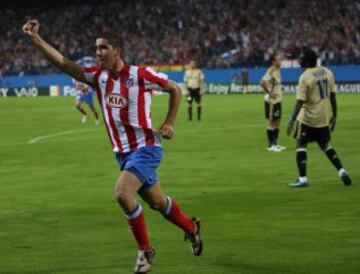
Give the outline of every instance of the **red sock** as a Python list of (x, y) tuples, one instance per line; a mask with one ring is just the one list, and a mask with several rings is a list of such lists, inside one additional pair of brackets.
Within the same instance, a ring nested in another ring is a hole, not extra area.
[(177, 202), (169, 197), (166, 197), (168, 202), (166, 213), (164, 214), (165, 218), (188, 233), (194, 233), (195, 228), (194, 224), (191, 219), (186, 216), (181, 210)]
[(151, 248), (151, 244), (148, 237), (147, 229), (143, 212), (140, 203), (133, 212), (129, 214), (125, 214), (125, 216), (128, 222), (130, 229), (131, 229), (135, 239), (137, 243), (137, 246), (139, 250), (150, 250)]
[(98, 113), (96, 112), (94, 112), (94, 115), (97, 120), (99, 119)]
[(82, 108), (79, 108), (79, 110), (83, 115), (87, 115), (86, 111)]

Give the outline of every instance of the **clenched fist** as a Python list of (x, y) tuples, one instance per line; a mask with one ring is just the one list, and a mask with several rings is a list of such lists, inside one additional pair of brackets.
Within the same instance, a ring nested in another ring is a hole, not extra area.
[(30, 19), (32, 20), (28, 20), (23, 26), (22, 29), (24, 33), (31, 37), (33, 37), (37, 35), (39, 30), (40, 25), (38, 21), (39, 20), (34, 19)]
[(173, 127), (170, 125), (165, 123), (161, 125), (159, 129), (159, 132), (163, 138), (167, 139), (171, 139), (173, 137), (174, 131)]

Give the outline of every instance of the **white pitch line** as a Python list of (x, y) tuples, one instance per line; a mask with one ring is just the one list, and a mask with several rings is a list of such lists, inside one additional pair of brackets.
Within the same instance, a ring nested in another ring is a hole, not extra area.
[(42, 140), (49, 139), (54, 137), (66, 135), (70, 135), (75, 133), (82, 132), (93, 131), (97, 129), (81, 129), (83, 130), (79, 130), (67, 131), (61, 132), (47, 135), (39, 136), (28, 141), (28, 144), (33, 144), (38, 142)]
[[(188, 133), (205, 132), (218, 131), (235, 130), (247, 128), (251, 128), (263, 126), (263, 124), (254, 124), (252, 125), (247, 125), (235, 127), (215, 128), (194, 129), (184, 130), (179, 130), (175, 132), (177, 133)], [(73, 134), (78, 132), (87, 131), (92, 131), (96, 129), (89, 129), (87, 130), (78, 130), (62, 132), (54, 134), (46, 135), (37, 137), (29, 141), (28, 143), (31, 144), (35, 143), (41, 140), (49, 139), (54, 137)], [(93, 136), (89, 138), (72, 138), (57, 140), (53, 140), (53, 142), (60, 141), (64, 141), (83, 140), (94, 139)]]
[[(25, 143), (7, 143), (0, 144), (0, 146), (22, 145), (25, 144), (33, 144), (37, 143), (41, 141), (52, 142), (63, 141), (61, 142), (68, 141), (85, 140), (92, 139), (96, 136), (87, 136), (87, 138), (69, 138), (57, 140), (49, 140), (51, 139), (59, 136), (70, 135), (75, 134), (80, 132), (95, 131), (99, 129), (97, 128), (93, 128), (95, 129), (86, 129), (67, 131), (51, 134), (39, 136), (32, 139)], [(221, 131), (236, 130), (250, 128), (261, 127), (265, 125), (263, 124), (247, 124), (249, 125), (245, 125), (234, 127), (220, 127), (212, 128), (196, 129), (192, 129), (176, 130), (175, 132), (176, 134), (180, 133), (191, 133), (204, 132)]]

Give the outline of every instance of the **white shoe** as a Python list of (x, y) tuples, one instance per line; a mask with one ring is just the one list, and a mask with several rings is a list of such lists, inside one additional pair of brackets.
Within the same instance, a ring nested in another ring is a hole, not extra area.
[(87, 121), (87, 115), (83, 115), (82, 118), (81, 122), (84, 123)]
[(275, 146), (281, 150), (281, 151), (286, 150), (286, 147), (282, 146), (278, 144)]
[(155, 254), (155, 250), (153, 249), (149, 250), (138, 250), (138, 254), (134, 271), (134, 274), (145, 274), (149, 272), (151, 268)]
[(270, 146), (272, 147), (268, 147), (268, 151), (273, 152), (281, 152), (282, 150), (275, 145)]
[(100, 121), (99, 119), (96, 119), (95, 122), (96, 125), (99, 125)]

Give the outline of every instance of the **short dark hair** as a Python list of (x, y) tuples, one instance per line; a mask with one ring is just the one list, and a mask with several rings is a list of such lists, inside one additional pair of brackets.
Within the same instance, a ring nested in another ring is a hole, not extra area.
[(97, 38), (102, 38), (107, 40), (109, 44), (113, 46), (115, 48), (122, 49), (122, 41), (120, 38), (120, 37), (119, 33), (112, 31), (104, 31), (97, 36)]
[(277, 55), (277, 53), (274, 53), (270, 55), (269, 60), (269, 62), (272, 66), (272, 64), (275, 60)]
[(311, 48), (305, 47), (302, 51), (299, 60), (300, 66), (303, 68), (309, 68), (316, 67), (317, 65), (317, 61), (318, 57), (316, 53)]

